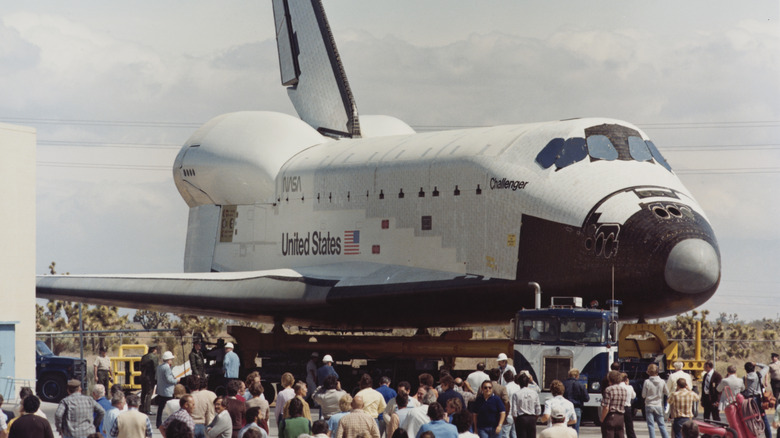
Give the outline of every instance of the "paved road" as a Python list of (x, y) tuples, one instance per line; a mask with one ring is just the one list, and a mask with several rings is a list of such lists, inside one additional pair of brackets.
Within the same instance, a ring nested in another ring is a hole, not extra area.
[[(600, 428), (596, 427), (591, 424), (587, 424), (580, 428), (580, 437), (593, 438), (601, 437)], [(649, 436), (646, 424), (641, 418), (635, 421), (635, 428), (638, 438), (649, 438)], [(50, 403), (42, 403), (41, 407), (46, 414), (53, 426), (54, 414), (58, 405)], [(277, 437), (277, 431), (275, 422), (272, 421), (271, 428), (271, 437)], [(312, 409), (312, 414), (315, 419), (318, 415), (318, 409)], [(154, 430), (154, 437), (162, 437), (159, 431)], [(545, 428), (540, 425), (537, 429), (537, 435)], [(154, 427), (155, 420), (154, 416), (150, 417), (150, 418)], [(671, 428), (667, 424), (667, 428), (671, 435)], [(660, 438), (660, 435), (656, 430), (656, 436)], [(55, 436), (59, 438), (59, 436), (55, 431)]]

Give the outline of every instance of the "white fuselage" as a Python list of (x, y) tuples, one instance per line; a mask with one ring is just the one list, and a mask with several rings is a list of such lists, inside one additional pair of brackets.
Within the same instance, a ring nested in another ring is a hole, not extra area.
[[(204, 201), (190, 203), (192, 209), (188, 247), (204, 237), (192, 234), (192, 229), (207, 233), (209, 241), (218, 236), (209, 263), (202, 250), (187, 252), (202, 258), (200, 263), (187, 262), (190, 270), (244, 271), (333, 264), (348, 261), (364, 261), (512, 280), (516, 275), (522, 214), (579, 228), (593, 207), (607, 195), (628, 187), (659, 186), (682, 193), (686, 205), (704, 215), (675, 175), (653, 161), (583, 161), (559, 171), (542, 168), (534, 159), (551, 138), (581, 136), (585, 127), (615, 122), (637, 129), (622, 122), (606, 119), (581, 119), (577, 120), (358, 139), (331, 140), (321, 136), (321, 143), (293, 149), (273, 179), (273, 192), (269, 188), (273, 172), (251, 163), (257, 148), (232, 153), (246, 159), (220, 163), (210, 156), (208, 162), (188, 161), (187, 147), (197, 143), (200, 151), (213, 146), (194, 136), (185, 147), (174, 169), (178, 186), (188, 185), (210, 196)], [(622, 223), (640, 208), (635, 197), (620, 197), (600, 207), (610, 222)], [(246, 174), (258, 181), (200, 181), (204, 164), (214, 167), (222, 166), (221, 173), (233, 176)], [(286, 155), (270, 143), (257, 160)], [(239, 187), (249, 194), (243, 199), (219, 199)]]

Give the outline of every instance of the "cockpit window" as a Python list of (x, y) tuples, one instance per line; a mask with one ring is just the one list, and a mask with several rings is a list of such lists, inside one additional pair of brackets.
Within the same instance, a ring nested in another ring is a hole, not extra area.
[(652, 142), (643, 140), (640, 133), (636, 129), (617, 124), (603, 124), (589, 127), (584, 130), (584, 137), (556, 138), (549, 141), (536, 157), (536, 161), (542, 168), (547, 169), (555, 165), (555, 171), (560, 170), (570, 165), (584, 160), (589, 156), (591, 161), (606, 160), (637, 161), (651, 164), (658, 163), (671, 172), (671, 168)]
[(614, 146), (609, 139), (609, 138), (603, 135), (592, 135), (587, 138), (587, 145), (590, 156), (594, 159), (599, 159), (612, 161), (618, 158), (618, 153)]
[(649, 161), (652, 159), (652, 155), (647, 145), (644, 140), (639, 137), (633, 136), (628, 136), (629, 151), (631, 156), (634, 160), (641, 161)]
[(563, 138), (553, 138), (540, 152), (536, 158), (537, 163), (546, 169), (552, 166), (560, 156), (565, 142)]
[(646, 141), (646, 143), (651, 152), (652, 155), (656, 161), (668, 170), (671, 171), (671, 166), (667, 162), (660, 152), (656, 147), (652, 141)]
[(556, 165), (560, 168), (562, 168), (580, 161), (586, 158), (588, 154), (585, 139), (580, 137), (574, 137), (566, 140), (560, 157), (556, 162)]

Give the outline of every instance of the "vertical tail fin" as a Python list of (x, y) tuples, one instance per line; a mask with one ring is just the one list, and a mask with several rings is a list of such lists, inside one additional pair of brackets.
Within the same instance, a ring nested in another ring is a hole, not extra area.
[(321, 0), (273, 0), (274, 15), (282, 85), (287, 87), (288, 94), (300, 118), (323, 134), (338, 137), (361, 137), (357, 108), (331, 31), (327, 20)]

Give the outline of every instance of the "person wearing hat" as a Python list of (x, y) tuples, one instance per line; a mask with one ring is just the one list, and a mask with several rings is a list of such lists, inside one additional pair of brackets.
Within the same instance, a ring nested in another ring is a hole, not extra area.
[(64, 438), (73, 438), (84, 437), (95, 432), (102, 421), (106, 411), (91, 397), (82, 394), (81, 380), (72, 379), (67, 382), (69, 395), (60, 401), (59, 405), (55, 413), (55, 426), (57, 431)]
[(578, 435), (576, 430), (567, 426), (566, 423), (566, 412), (561, 406), (554, 406), (551, 411), (551, 417), (552, 425), (548, 428), (542, 431), (539, 435), (540, 438), (576, 438)]
[(103, 384), (104, 388), (110, 388), (110, 382), (113, 382), (113, 375), (111, 369), (111, 362), (107, 355), (107, 351), (105, 347), (101, 346), (99, 349), (99, 354), (95, 359), (93, 369), (93, 373), (95, 377), (95, 383)]
[(517, 374), (516, 370), (512, 365), (508, 364), (508, 356), (504, 353), (500, 353), (497, 358), (499, 367), (500, 375), (498, 382), (501, 385), (506, 386), (507, 382), (504, 377), (504, 375), (508, 370), (511, 371), (513, 376)]
[(323, 365), (318, 369), (317, 374), (317, 381), (323, 383), (328, 376), (332, 375), (336, 376), (338, 381), (339, 375), (335, 370), (332, 365), (334, 361), (331, 355), (327, 354), (323, 358)]
[(240, 362), (238, 355), (234, 351), (234, 346), (232, 342), (226, 343), (224, 348), (225, 354), (223, 361), (223, 367), (224, 377), (227, 379), (238, 379), (239, 375)]
[(205, 359), (202, 350), (202, 343), (198, 340), (193, 341), (193, 347), (189, 355), (190, 367), (193, 375), (200, 377), (206, 377), (205, 368)]
[(157, 403), (158, 407), (157, 411), (156, 426), (158, 429), (162, 423), (162, 412), (167, 402), (173, 398), (174, 387), (179, 382), (174, 376), (172, 369), (173, 361), (175, 357), (171, 351), (165, 351), (162, 357), (162, 363), (158, 366), (156, 374), (157, 386)]

